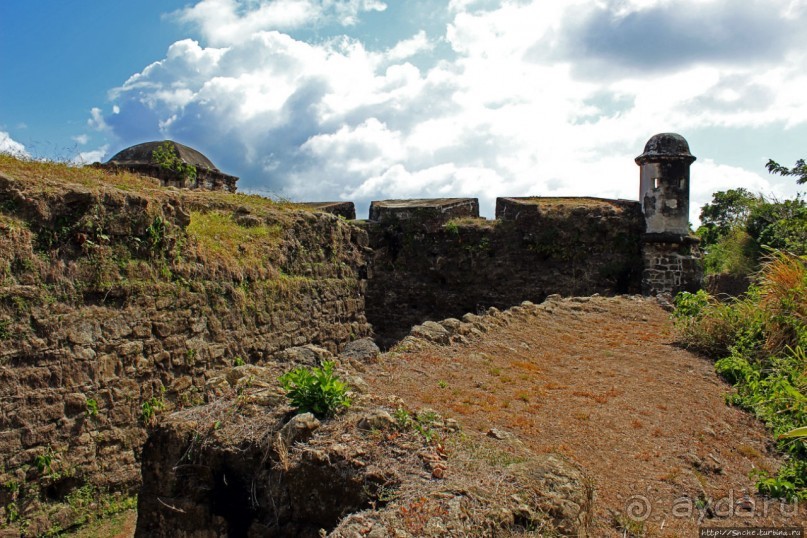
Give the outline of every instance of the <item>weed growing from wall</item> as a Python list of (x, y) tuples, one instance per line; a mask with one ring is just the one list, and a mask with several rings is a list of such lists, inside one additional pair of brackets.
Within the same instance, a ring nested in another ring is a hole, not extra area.
[(156, 415), (165, 408), (165, 400), (161, 397), (153, 397), (141, 403), (141, 409), (140, 420), (145, 425), (152, 425), (156, 419)]

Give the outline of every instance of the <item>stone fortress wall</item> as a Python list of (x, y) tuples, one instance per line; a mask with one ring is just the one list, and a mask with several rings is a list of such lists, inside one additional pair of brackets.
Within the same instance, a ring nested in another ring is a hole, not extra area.
[[(356, 222), (368, 232), (371, 250), (365, 312), (381, 345), (389, 345), (404, 336), (412, 325), (428, 320), (438, 320), (491, 307), (506, 308), (527, 300), (539, 303), (550, 294), (573, 295), (640, 293), (648, 295), (668, 294), (699, 289), (703, 279), (697, 238), (689, 233), (689, 168), (694, 159), (684, 138), (676, 134), (664, 133), (652, 137), (636, 161), (640, 168), (640, 201), (614, 200), (585, 197), (530, 197), (497, 199), (495, 220), (480, 219), (478, 199), (468, 198), (375, 201), (371, 204), (369, 220)], [(348, 218), (356, 213), (351, 203), (317, 203), (316, 208)]]
[[(57, 196), (38, 198), (25, 191), (25, 182), (0, 176), (0, 194), (7, 200), (0, 225), (10, 273), (1, 284), (4, 331), (20, 337), (0, 338), (0, 454), (3, 483), (30, 484), (29, 499), (59, 501), (83, 483), (132, 491), (138, 487), (141, 449), (146, 433), (141, 416), (149, 403), (164, 400), (172, 409), (205, 401), (216, 372), (232, 367), (236, 357), (250, 364), (285, 361), (284, 349), (312, 344), (339, 353), (350, 341), (374, 334), (380, 345), (389, 345), (422, 321), (456, 317), (490, 307), (506, 308), (528, 300), (538, 303), (550, 294), (573, 295), (635, 293), (655, 294), (697, 289), (701, 279), (697, 241), (688, 231), (689, 164), (694, 160), (680, 135), (655, 135), (636, 162), (642, 167), (641, 202), (590, 198), (499, 198), (495, 220), (480, 219), (476, 199), (447, 199), (374, 202), (369, 221), (345, 222), (356, 216), (350, 203), (314, 204), (318, 211), (296, 210), (277, 247), (285, 287), (276, 289), (270, 282), (253, 282), (245, 289), (222, 281), (202, 266), (198, 282), (134, 289), (123, 299), (86, 292), (69, 304), (41, 294), (28, 266), (35, 267), (37, 233), (52, 229), (67, 214), (76, 236), (90, 236), (97, 215), (106, 215), (108, 240), (123, 247), (133, 237), (146, 237), (148, 199), (111, 191), (100, 198), (69, 185)], [(182, 238), (189, 222), (180, 196), (169, 192), (161, 207), (151, 208)], [(44, 454), (58, 461), (59, 476), (39, 470), (33, 462)], [(23, 502), (22, 494), (1, 490), (0, 506)], [(82, 261), (78, 247), (74, 264)]]
[(374, 202), (371, 208), (371, 220), (361, 224), (368, 232), (371, 250), (365, 312), (381, 346), (390, 345), (407, 334), (411, 326), (427, 320), (438, 320), (481, 311), (493, 306), (503, 309), (527, 300), (539, 303), (549, 294), (574, 295), (637, 293), (641, 291), (641, 241), (643, 221), (638, 202), (587, 198), (499, 198), (495, 220), (479, 219), (476, 199), (419, 200)]

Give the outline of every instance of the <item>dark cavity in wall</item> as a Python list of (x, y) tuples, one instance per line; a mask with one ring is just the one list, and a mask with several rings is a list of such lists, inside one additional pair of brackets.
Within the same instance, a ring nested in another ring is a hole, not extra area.
[(227, 524), (228, 536), (232, 538), (246, 537), (254, 517), (250, 492), (250, 484), (244, 481), (243, 477), (233, 469), (224, 467), (215, 474), (213, 481), (213, 486), (211, 494), (211, 510), (213, 514), (223, 517)]

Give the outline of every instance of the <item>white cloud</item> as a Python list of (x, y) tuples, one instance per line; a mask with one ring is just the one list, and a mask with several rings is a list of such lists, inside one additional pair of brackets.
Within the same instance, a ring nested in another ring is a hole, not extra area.
[(85, 134), (80, 134), (82, 135), (78, 135), (71, 137), (77, 144), (82, 145), (86, 145), (89, 141), (89, 136)]
[(419, 53), (430, 51), (434, 49), (434, 43), (430, 42), (425, 31), (422, 30), (411, 38), (398, 43), (386, 53), (386, 58), (391, 61), (398, 61), (407, 59)]
[(280, 30), (286, 31), (312, 24), (320, 24), (332, 21), (345, 26), (350, 26), (356, 24), (359, 14), (369, 11), (384, 11), (387, 7), (385, 3), (373, 0), (203, 0), (193, 6), (182, 9), (176, 14), (181, 21), (198, 26), (207, 41), (216, 46), (238, 43), (261, 31)]
[(8, 133), (0, 130), (0, 153), (4, 153), (21, 157), (28, 157), (29, 155), (24, 145), (12, 139)]
[(104, 131), (108, 129), (103, 113), (101, 109), (97, 107), (93, 107), (90, 112), (91, 116), (89, 120), (87, 121), (87, 125), (91, 128), (98, 131)]
[(79, 165), (85, 165), (97, 162), (101, 162), (104, 157), (108, 154), (109, 145), (104, 145), (99, 148), (90, 151), (82, 152), (72, 159), (72, 163)]
[[(771, 126), (796, 127), (807, 124), (805, 37), (773, 35), (773, 28), (803, 26), (807, 12), (791, 0), (750, 1), (741, 5), (724, 0), (619, 0), (552, 2), (452, 0), (445, 8), (445, 35), (429, 38), (423, 30), (383, 50), (373, 50), (356, 38), (346, 37), (308, 42), (274, 30), (333, 23), (352, 25), (363, 12), (384, 10), (382, 2), (321, 0), (203, 0), (179, 13), (183, 20), (198, 25), (208, 45), (188, 39), (172, 44), (165, 58), (146, 67), (111, 93), (113, 114), (105, 116), (93, 108), (91, 126), (110, 129), (125, 143), (167, 137), (198, 147), (225, 170), (242, 176), (241, 188), (270, 190), (298, 199), (350, 198), (362, 204), (383, 197), (477, 196), (490, 216), (495, 196), (538, 195), (588, 195), (637, 199), (638, 168), (632, 161), (652, 134)], [(776, 191), (780, 178), (766, 179), (735, 164), (710, 160), (709, 147), (692, 147), (699, 159), (693, 169), (693, 209), (709, 199), (713, 191), (745, 185), (752, 190)], [(683, 41), (695, 30), (705, 32), (692, 45)], [(745, 42), (766, 44), (748, 55)], [(668, 53), (682, 45), (682, 59)], [(647, 31), (637, 21), (652, 24)]]

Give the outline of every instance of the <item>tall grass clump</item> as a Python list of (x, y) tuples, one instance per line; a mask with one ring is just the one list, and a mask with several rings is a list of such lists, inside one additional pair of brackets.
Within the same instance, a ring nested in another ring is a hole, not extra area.
[(729, 403), (754, 412), (771, 429), (787, 459), (776, 477), (759, 471), (757, 485), (761, 493), (789, 499), (807, 499), (807, 449), (803, 438), (784, 436), (789, 432), (807, 424), (807, 258), (776, 252), (767, 258), (747, 295), (730, 303), (720, 303), (704, 292), (680, 294), (676, 299), (675, 321), (681, 343), (718, 359), (715, 366), (718, 373), (735, 386), (736, 391), (728, 396)]

